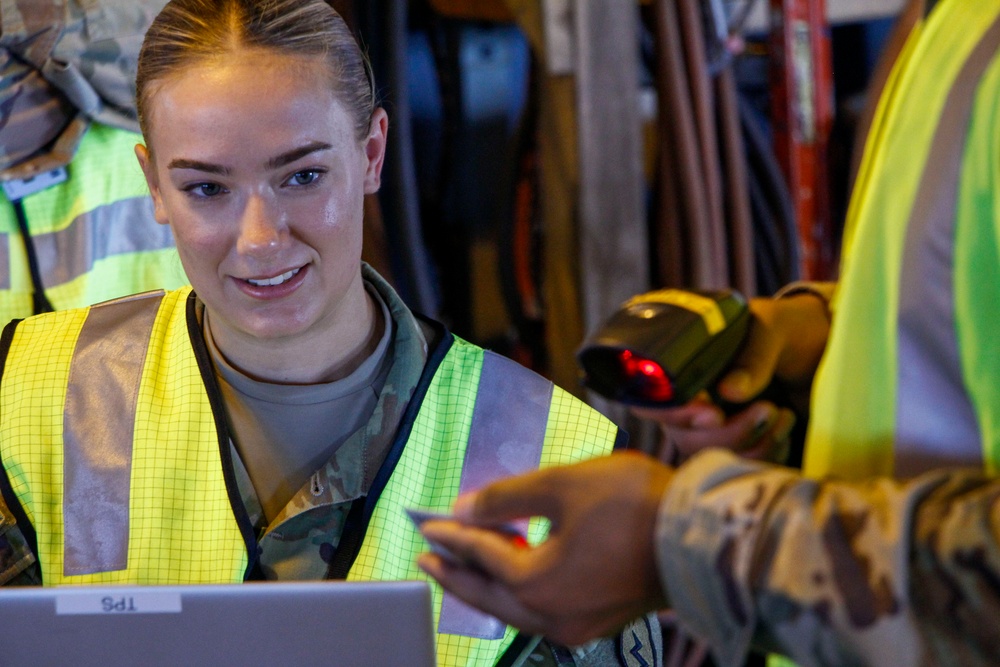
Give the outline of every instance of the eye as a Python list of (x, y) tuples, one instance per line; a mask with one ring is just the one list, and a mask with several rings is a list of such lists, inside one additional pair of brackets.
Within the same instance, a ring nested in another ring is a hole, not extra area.
[(323, 172), (315, 169), (309, 169), (296, 172), (286, 182), (286, 184), (294, 186), (307, 186), (315, 184), (320, 178)]
[(215, 183), (205, 183), (198, 186), (199, 191), (203, 196), (210, 197), (220, 194), (222, 191), (222, 187)]
[(218, 196), (224, 192), (224, 190), (222, 186), (216, 183), (206, 182), (202, 183), (195, 183), (185, 188), (186, 191), (193, 196), (201, 198), (210, 198)]

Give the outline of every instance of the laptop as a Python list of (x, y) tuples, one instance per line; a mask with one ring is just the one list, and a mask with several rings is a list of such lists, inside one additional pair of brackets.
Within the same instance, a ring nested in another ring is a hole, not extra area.
[(427, 582), (335, 582), (262, 582), (227, 585), (138, 586), (96, 586), (0, 589), (0, 664), (11, 667), (42, 667), (70, 665), (80, 667), (119, 665), (207, 667), (248, 666), (276, 667), (321, 664), (341, 667), (387, 665), (434, 667), (435, 657), (430, 591)]

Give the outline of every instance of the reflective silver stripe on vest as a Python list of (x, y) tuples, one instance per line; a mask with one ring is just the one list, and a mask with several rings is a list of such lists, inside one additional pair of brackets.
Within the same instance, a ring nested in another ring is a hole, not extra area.
[[(33, 236), (43, 284), (48, 288), (66, 283), (91, 271), (96, 262), (112, 256), (135, 252), (159, 250), (174, 247), (174, 241), (168, 225), (159, 225), (154, 219), (152, 200), (146, 196), (125, 199), (101, 206), (80, 215), (67, 227), (60, 231)], [(6, 235), (0, 235), (0, 245), (3, 249), (0, 258), (0, 289), (11, 289), (10, 265), (6, 252), (11, 239)]]
[(977, 417), (964, 387), (956, 327), (953, 276), (954, 244), (959, 181), (970, 118), (979, 81), (996, 54), (1000, 36), (1000, 20), (990, 28), (968, 58), (948, 95), (925, 165), (906, 236), (902, 265), (898, 325), (898, 358), (896, 412), (896, 442), (894, 446), (894, 475), (907, 478), (944, 464), (982, 466), (982, 446)]
[(64, 417), (64, 574), (68, 576), (122, 570), (128, 565), (130, 483), (134, 427), (140, 382), (153, 324), (164, 293), (160, 291), (121, 299), (91, 307), (78, 339), (70, 370)]
[[(484, 358), (460, 483), (460, 493), (475, 490), (497, 479), (538, 469), (541, 458), (553, 390), (550, 382), (505, 357), (486, 351)], [(438, 628), (438, 632), (494, 640), (502, 638), (506, 627), (501, 621), (477, 611), (447, 593), (444, 597)]]
[(7, 234), (0, 234), (0, 290), (9, 290), (11, 286), (11, 279), (10, 262), (9, 247), (11, 236)]

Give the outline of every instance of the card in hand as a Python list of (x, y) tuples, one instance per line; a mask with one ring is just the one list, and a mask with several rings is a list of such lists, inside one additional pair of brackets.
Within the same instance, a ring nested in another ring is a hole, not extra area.
[[(404, 508), (407, 514), (418, 530), (424, 522), (432, 519), (437, 520), (455, 520), (453, 516), (441, 513), (432, 512), (413, 508)], [(446, 548), (435, 541), (426, 538), (432, 552), (449, 562), (455, 564), (460, 564), (462, 560)]]
[[(425, 521), (433, 519), (438, 520), (458, 521), (452, 515), (411, 508), (404, 509), (418, 530)], [(509, 538), (512, 543), (520, 547), (527, 547), (528, 543), (521, 530), (509, 524), (492, 527), (492, 530)], [(454, 564), (463, 564), (463, 560), (443, 546), (431, 540), (427, 540), (432, 552), (440, 556), (444, 559)]]

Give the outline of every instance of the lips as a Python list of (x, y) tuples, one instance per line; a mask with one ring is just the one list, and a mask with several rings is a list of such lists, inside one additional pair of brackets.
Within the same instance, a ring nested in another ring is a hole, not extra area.
[(264, 279), (245, 279), (250, 284), (259, 287), (270, 287), (280, 285), (291, 279), (301, 271), (301, 267), (300, 267), (270, 278)]

